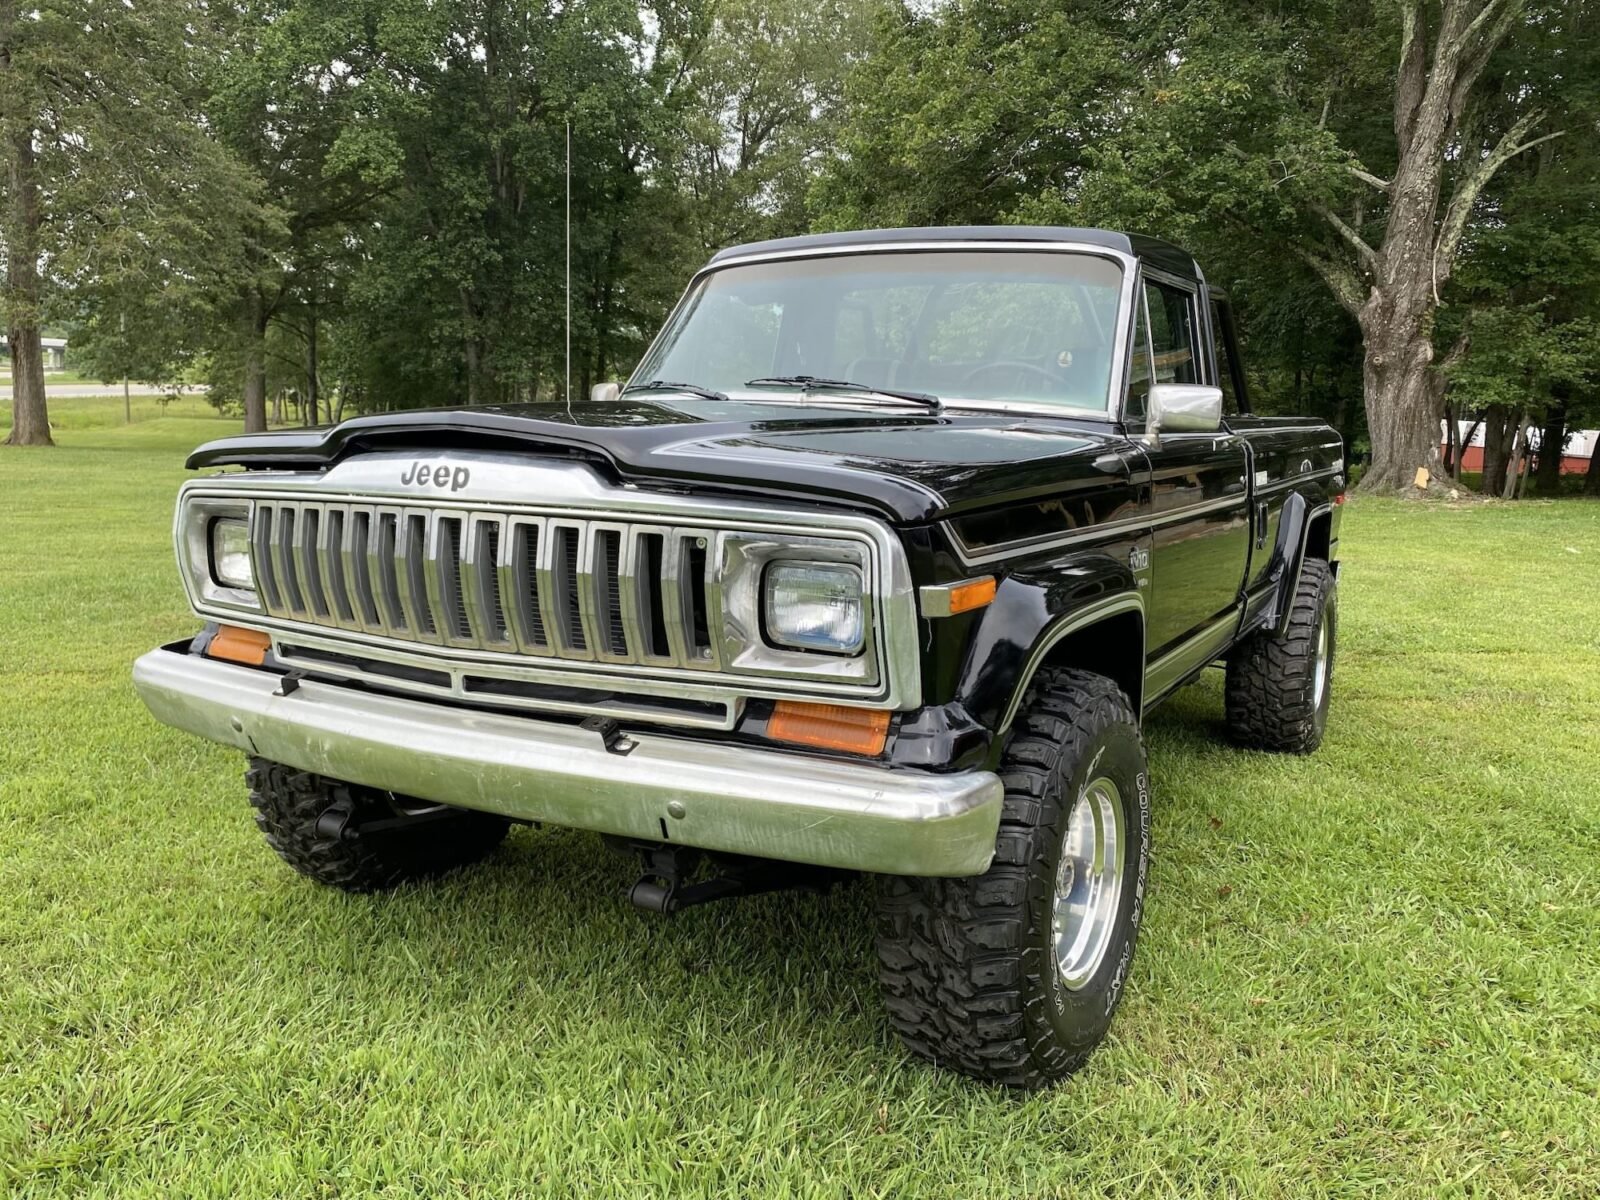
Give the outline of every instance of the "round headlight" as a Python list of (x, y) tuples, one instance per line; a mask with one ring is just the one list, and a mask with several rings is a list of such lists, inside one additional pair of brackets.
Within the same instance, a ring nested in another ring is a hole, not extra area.
[(210, 565), (213, 579), (220, 586), (254, 591), (253, 565), (251, 559), (248, 526), (244, 519), (218, 518), (211, 522), (209, 533)]
[(767, 568), (764, 591), (764, 621), (768, 638), (776, 645), (826, 653), (853, 654), (861, 651), (865, 633), (862, 576), (855, 566), (833, 563), (788, 562), (773, 564)]

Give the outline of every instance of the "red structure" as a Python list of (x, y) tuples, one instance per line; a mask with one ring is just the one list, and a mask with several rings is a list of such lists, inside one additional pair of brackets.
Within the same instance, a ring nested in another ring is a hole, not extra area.
[[(1590, 462), (1600, 440), (1600, 430), (1573, 431), (1569, 436), (1561, 458), (1560, 474), (1585, 474), (1589, 470)], [(1462, 450), (1460, 470), (1479, 473), (1483, 468), (1483, 430), (1481, 425), (1474, 436), (1473, 442)], [(1540, 430), (1534, 428), (1529, 431), (1532, 436), (1533, 453), (1536, 459), (1539, 452), (1538, 441)], [(1473, 423), (1462, 421), (1458, 436), (1465, 436)], [(1441, 421), (1441, 455), (1447, 451), (1448, 446), (1444, 436)]]

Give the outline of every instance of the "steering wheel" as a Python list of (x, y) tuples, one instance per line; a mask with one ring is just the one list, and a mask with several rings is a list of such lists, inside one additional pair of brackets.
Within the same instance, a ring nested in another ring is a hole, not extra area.
[(1042, 378), (1058, 388), (1063, 383), (1058, 375), (1038, 365), (1020, 360), (999, 360), (978, 365), (967, 373), (960, 382), (967, 386), (986, 373), (1003, 370), (1020, 371), (1031, 373)]

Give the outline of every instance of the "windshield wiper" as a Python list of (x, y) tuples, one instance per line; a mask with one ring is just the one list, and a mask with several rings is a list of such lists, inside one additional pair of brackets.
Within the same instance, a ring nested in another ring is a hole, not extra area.
[(904, 400), (923, 405), (936, 413), (942, 411), (942, 403), (938, 397), (932, 394), (907, 390), (891, 389), (843, 380), (805, 375), (760, 377), (747, 381), (746, 386), (754, 387), (767, 386), (796, 386), (805, 391), (817, 390), (828, 391), (852, 391)]
[(637, 384), (631, 384), (623, 390), (623, 394), (646, 391), (680, 391), (689, 393), (705, 399), (717, 401), (727, 401), (728, 397), (724, 393), (691, 383), (669, 381), (660, 378)]

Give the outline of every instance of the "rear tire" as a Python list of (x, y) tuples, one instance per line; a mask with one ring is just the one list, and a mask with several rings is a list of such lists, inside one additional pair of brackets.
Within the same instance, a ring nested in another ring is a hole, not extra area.
[(1327, 723), (1337, 637), (1337, 581), (1327, 561), (1309, 558), (1304, 561), (1285, 632), (1279, 637), (1266, 630), (1258, 631), (1233, 650), (1227, 661), (1225, 712), (1229, 735), (1239, 744), (1252, 749), (1308, 755), (1320, 746)]
[[(383, 890), (412, 879), (436, 875), (476, 862), (496, 848), (506, 835), (509, 822), (497, 816), (431, 804), (297, 770), (268, 760), (251, 758), (246, 776), (257, 823), (269, 844), (294, 870), (320, 883), (354, 893)], [(359, 824), (400, 818), (394, 826), (370, 833), (358, 831)]]
[(1006, 793), (994, 860), (985, 875), (969, 878), (885, 878), (879, 905), (878, 953), (880, 981), (891, 1023), (913, 1053), (984, 1081), (1031, 1089), (1061, 1079), (1081, 1067), (1105, 1034), (1120, 1000), (1140, 924), (1148, 863), (1150, 800), (1144, 750), (1133, 706), (1113, 681), (1087, 672), (1047, 668), (1033, 683), (1000, 768)]

